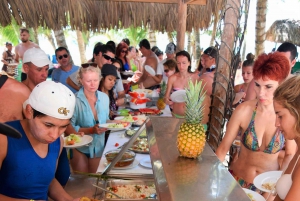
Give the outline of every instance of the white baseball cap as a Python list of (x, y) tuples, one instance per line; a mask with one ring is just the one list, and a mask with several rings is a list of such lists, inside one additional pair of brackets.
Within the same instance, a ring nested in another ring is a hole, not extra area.
[(35, 66), (39, 67), (43, 67), (47, 65), (52, 66), (52, 62), (51, 62), (46, 54), (43, 50), (39, 48), (34, 47), (25, 51), (24, 55), (23, 56), (23, 63), (27, 63), (30, 62), (34, 64)]
[(73, 92), (68, 88), (64, 85), (60, 83), (52, 81), (45, 81), (40, 83), (34, 88), (29, 97), (24, 103), (23, 106), (25, 108), (27, 104), (30, 104), (32, 108), (46, 115), (59, 119), (69, 119), (73, 116), (75, 105), (76, 100)]

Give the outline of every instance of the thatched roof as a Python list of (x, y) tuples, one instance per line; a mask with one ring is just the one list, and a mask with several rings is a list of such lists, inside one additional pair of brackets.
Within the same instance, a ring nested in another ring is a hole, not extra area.
[(277, 20), (273, 23), (269, 29), (266, 34), (266, 40), (274, 42), (282, 43), (286, 41), (289, 42), (290, 42), (298, 46), (300, 46), (300, 20), (290, 20), (286, 19), (284, 20)]
[[(0, 24), (3, 26), (10, 24), (12, 16), (20, 26), (24, 22), (26, 26), (35, 28), (40, 25), (55, 30), (70, 25), (72, 29), (89, 30), (98, 30), (102, 28), (109, 28), (113, 27), (122, 28), (126, 28), (131, 25), (138, 26), (144, 25), (149, 22), (152, 30), (165, 31), (171, 32), (177, 29), (177, 4), (144, 3), (132, 2), (120, 2), (116, 1), (92, 0), (0, 0)], [(187, 31), (191, 31), (194, 28), (206, 29), (210, 24), (212, 15), (217, 14), (221, 7), (224, 0), (207, 0), (207, 4), (203, 6), (199, 5), (188, 5), (187, 22)]]

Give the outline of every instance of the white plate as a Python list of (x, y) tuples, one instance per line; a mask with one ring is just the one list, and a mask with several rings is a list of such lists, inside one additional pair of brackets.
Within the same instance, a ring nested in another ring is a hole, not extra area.
[(186, 92), (185, 90), (180, 90), (173, 92), (170, 97), (172, 101), (178, 103), (185, 102)]
[(144, 158), (140, 161), (140, 165), (146, 168), (148, 168), (152, 169), (152, 166), (150, 157), (146, 157)]
[(125, 75), (133, 75), (135, 73), (132, 71), (122, 71), (121, 73)]
[(75, 145), (67, 145), (65, 142), (65, 141), (67, 137), (62, 138), (64, 139), (64, 147), (69, 148), (78, 148), (86, 145), (92, 142), (93, 138), (92, 136), (88, 135), (83, 135), (85, 136), (81, 137), (81, 141), (78, 143), (73, 144)]
[(152, 93), (153, 91), (149, 89), (137, 89), (133, 90), (134, 92), (143, 93), (147, 96), (145, 97), (152, 97)]
[[(114, 120), (121, 120), (123, 123), (123, 121), (122, 121), (125, 117), (125, 116), (117, 116), (119, 117), (115, 117)], [(132, 123), (137, 122), (138, 121), (138, 117), (134, 116), (132, 116), (133, 119), (137, 119), (132, 121), (133, 122), (124, 121), (124, 122)], [(126, 118), (127, 117), (128, 117), (127, 115)]]
[(112, 124), (117, 124), (115, 123), (107, 123), (105, 124), (100, 124), (99, 127), (106, 128), (109, 130), (116, 131), (121, 130), (125, 130), (129, 128), (131, 126), (129, 122), (128, 126), (121, 128), (113, 128), (107, 127)]
[(153, 76), (157, 75), (156, 74), (156, 73), (152, 67), (148, 65), (145, 65), (145, 70), (150, 74)]
[(244, 188), (242, 189), (244, 190), (246, 194), (251, 194), (252, 195), (252, 199), (256, 201), (265, 201), (265, 198), (261, 195), (258, 193), (248, 189)]
[(277, 180), (281, 177), (282, 171), (270, 171), (268, 172), (267, 172), (260, 174), (254, 178), (253, 184), (260, 190), (264, 192), (270, 192), (270, 190), (268, 190), (262, 187), (263, 184), (268, 183), (276, 184)]
[[(120, 170), (135, 168), (139, 163), (139, 161), (135, 159), (133, 163), (131, 165), (123, 167), (115, 167), (112, 169), (118, 169), (118, 170), (122, 169)], [(108, 165), (107, 160), (105, 163), (104, 161), (104, 166), (106, 167)]]

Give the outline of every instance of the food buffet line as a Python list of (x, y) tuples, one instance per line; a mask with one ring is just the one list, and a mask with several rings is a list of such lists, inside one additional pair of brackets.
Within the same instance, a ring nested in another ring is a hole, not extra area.
[[(166, 107), (159, 116), (148, 116), (142, 124), (135, 127), (130, 127), (136, 132), (128, 132), (128, 130), (122, 130), (111, 132), (99, 164), (97, 175), (104, 175), (109, 179), (105, 180), (94, 177), (79, 175), (72, 175), (65, 188), (69, 192), (80, 197), (84, 195), (101, 200), (141, 200), (148, 199), (164, 201), (200, 200), (204, 201), (217, 200), (250, 200), (244, 191), (231, 175), (226, 168), (218, 159), (207, 143), (203, 152), (197, 159), (191, 159), (180, 157), (176, 144), (177, 135), (180, 125), (183, 120), (171, 117), (170, 109)], [(140, 150), (133, 150), (134, 154), (133, 160), (128, 164), (119, 162), (128, 160), (121, 157), (126, 153), (131, 154), (132, 148), (136, 142), (142, 138), (144, 133), (148, 142), (148, 149)], [(118, 154), (114, 155), (114, 159), (108, 163), (106, 154), (113, 150), (117, 150)], [(123, 192), (122, 199), (112, 193)], [(127, 195), (136, 196), (136, 198), (126, 198)], [(111, 193), (106, 192), (99, 188), (108, 189)], [(130, 190), (137, 192), (133, 194)]]

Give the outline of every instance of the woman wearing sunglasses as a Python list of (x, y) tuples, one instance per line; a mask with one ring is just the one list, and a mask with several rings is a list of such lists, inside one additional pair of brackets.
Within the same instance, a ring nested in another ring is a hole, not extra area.
[(122, 61), (122, 66), (121, 71), (127, 71), (132, 70), (131, 67), (130, 63), (127, 57), (128, 53), (128, 45), (126, 43), (122, 42), (118, 44), (116, 50), (116, 58)]
[(71, 149), (71, 160), (70, 160), (73, 171), (87, 172), (96, 173), (99, 163), (101, 157), (104, 149), (104, 133), (107, 129), (99, 127), (99, 124), (105, 124), (109, 118), (109, 98), (105, 93), (98, 91), (98, 87), (101, 79), (100, 70), (95, 63), (89, 63), (87, 64), (82, 64), (82, 68), (78, 71), (79, 82), (81, 86), (80, 90), (76, 94), (76, 102), (74, 114), (71, 120), (71, 124), (77, 132), (83, 132), (87, 135), (92, 135), (93, 139), (92, 143), (88, 146), (75, 149)]

